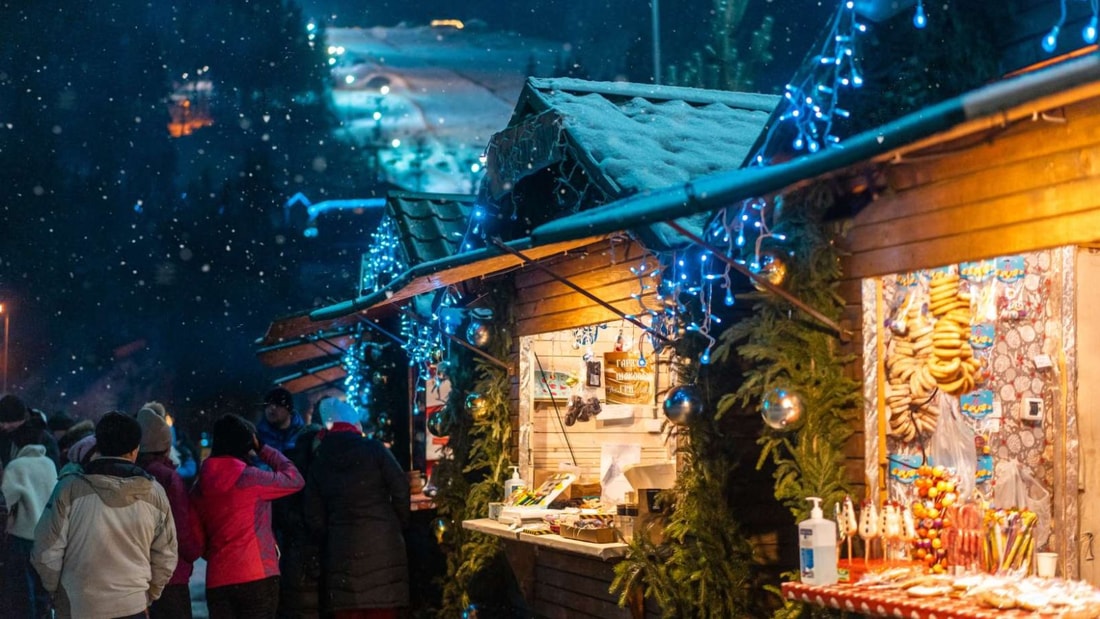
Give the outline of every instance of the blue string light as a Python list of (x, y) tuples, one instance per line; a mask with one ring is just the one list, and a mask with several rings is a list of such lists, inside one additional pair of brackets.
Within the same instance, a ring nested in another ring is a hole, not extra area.
[(369, 362), (372, 349), (374, 344), (363, 339), (363, 333), (357, 333), (353, 342), (342, 357), (342, 364), (347, 373), (344, 382), (344, 388), (347, 398), (347, 402), (353, 406), (360, 416), (369, 418), (371, 413), (371, 385), (368, 377), (371, 367)]
[(923, 0), (918, 0), (916, 10), (913, 17), (913, 24), (916, 29), (924, 29), (927, 25), (927, 17), (923, 5)]
[(364, 262), (361, 272), (360, 293), (376, 292), (389, 284), (399, 275), (408, 269), (408, 265), (402, 255), (402, 251), (399, 241), (399, 234), (394, 220), (388, 215), (383, 217), (375, 231), (371, 235), (371, 241), (367, 251), (362, 258)]
[(1090, 44), (1096, 43), (1098, 36), (1098, 21), (1100, 21), (1100, 0), (1090, 0), (1090, 4), (1092, 12), (1091, 18), (1082, 31), (1082, 37), (1085, 43)]
[(1053, 53), (1057, 47), (1061, 28), (1064, 25), (1066, 17), (1066, 0), (1060, 0), (1059, 4), (1060, 8), (1060, 17), (1058, 21), (1043, 38), (1041, 44), (1043, 50), (1047, 53)]

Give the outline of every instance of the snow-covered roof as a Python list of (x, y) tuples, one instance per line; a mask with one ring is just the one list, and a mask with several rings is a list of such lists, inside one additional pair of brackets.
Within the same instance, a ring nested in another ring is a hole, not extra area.
[(560, 217), (577, 210), (590, 209), (636, 193), (684, 183), (702, 176), (742, 168), (780, 98), (772, 95), (617, 82), (595, 82), (566, 78), (547, 79), (529, 78), (508, 127), (491, 138), (489, 154), (489, 192), (493, 200), (503, 200), (522, 179), (561, 162), (577, 163), (604, 195), (598, 199), (587, 197), (583, 203), (559, 206), (560, 196), (525, 195), (522, 202), (539, 213), (525, 216), (532, 222)]

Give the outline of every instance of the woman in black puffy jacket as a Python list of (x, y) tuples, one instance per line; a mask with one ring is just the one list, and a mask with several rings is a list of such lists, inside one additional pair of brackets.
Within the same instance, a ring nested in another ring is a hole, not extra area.
[(409, 606), (408, 568), (403, 532), (408, 523), (410, 510), (408, 479), (392, 454), (381, 442), (362, 436), (357, 412), (346, 402), (331, 398), (322, 401), (317, 408), (328, 428), (319, 433), (320, 443), (308, 473), (305, 494), (305, 512), (308, 525), (322, 540), (322, 568), (321, 605), (337, 618), (397, 619), (399, 608)]

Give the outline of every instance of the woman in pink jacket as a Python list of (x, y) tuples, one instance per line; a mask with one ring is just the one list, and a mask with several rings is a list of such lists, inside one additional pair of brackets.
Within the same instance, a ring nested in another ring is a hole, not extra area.
[[(228, 414), (218, 419), (214, 426), (211, 456), (204, 462), (192, 492), (193, 521), (195, 532), (204, 543), (203, 555), (207, 561), (206, 590), (210, 619), (269, 619), (275, 617), (279, 592), (279, 573), (277, 549), (271, 526), (271, 501), (298, 491), (304, 486), (304, 479), (288, 458), (272, 447), (262, 445), (256, 437), (255, 426), (238, 415)], [(254, 455), (271, 471), (250, 464)]]

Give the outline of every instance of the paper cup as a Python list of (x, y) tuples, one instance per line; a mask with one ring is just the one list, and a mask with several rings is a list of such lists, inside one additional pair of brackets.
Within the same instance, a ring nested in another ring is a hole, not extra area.
[(488, 515), (489, 519), (495, 520), (499, 520), (504, 504), (501, 502), (490, 502), (488, 506)]
[(1036, 554), (1037, 566), (1037, 575), (1042, 578), (1053, 578), (1056, 573), (1058, 554), (1053, 552), (1041, 552)]

